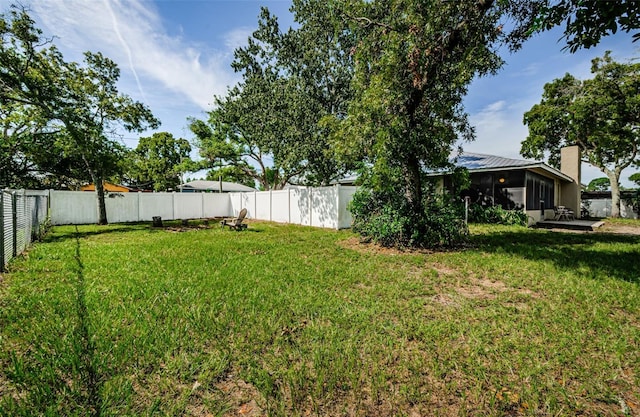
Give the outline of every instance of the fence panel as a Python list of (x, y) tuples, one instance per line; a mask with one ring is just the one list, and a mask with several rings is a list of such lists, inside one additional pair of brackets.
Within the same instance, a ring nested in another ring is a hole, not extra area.
[(0, 192), (0, 271), (4, 270), (5, 265), (14, 257), (20, 254), (30, 246), (32, 242), (40, 236), (43, 226), (47, 220), (48, 206), (48, 192), (13, 191), (5, 190)]
[(271, 191), (271, 220), (275, 222), (286, 223), (290, 223), (290, 190), (281, 190), (277, 191)]
[(348, 209), (348, 205), (353, 199), (354, 194), (357, 190), (357, 186), (338, 186), (339, 199), (338, 214), (338, 229), (350, 228), (353, 221), (353, 217)]
[(139, 214), (139, 221), (151, 221), (154, 216), (158, 216), (166, 220), (174, 220), (173, 199), (173, 193), (138, 193), (139, 199), (139, 206), (138, 210)]
[(229, 198), (229, 194), (217, 193), (202, 193), (202, 205), (203, 209), (204, 217), (226, 217), (230, 215), (232, 210), (231, 205), (231, 201)]
[(262, 220), (271, 220), (271, 192), (268, 191), (264, 192), (259, 192), (255, 193), (255, 211), (254, 218)]
[(173, 193), (174, 203), (174, 219), (193, 219), (204, 218), (202, 207), (202, 193)]
[(94, 224), (98, 222), (97, 205), (97, 198), (95, 192), (61, 191), (51, 191), (51, 221), (53, 225), (74, 224)]
[(311, 224), (311, 219), (309, 207), (309, 197), (311, 189), (303, 188), (294, 188), (290, 190), (290, 218), (291, 223), (310, 226)]
[(107, 217), (109, 222), (114, 223), (135, 222), (139, 221), (139, 197), (138, 193), (108, 193), (105, 199), (105, 203), (107, 212)]
[(338, 187), (325, 187), (323, 188), (313, 188), (310, 195), (311, 201), (310, 208), (311, 214), (311, 225), (317, 227), (338, 229)]
[(3, 191), (0, 194), (0, 200), (2, 207), (2, 211), (0, 215), (0, 226), (2, 229), (0, 234), (0, 238), (2, 239), (0, 251), (0, 270), (4, 270), (4, 266), (13, 256), (13, 197), (11, 193)]

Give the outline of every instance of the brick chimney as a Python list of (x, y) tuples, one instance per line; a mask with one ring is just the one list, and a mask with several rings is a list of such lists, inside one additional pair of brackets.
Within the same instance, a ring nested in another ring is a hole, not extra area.
[(559, 204), (572, 209), (578, 218), (580, 214), (581, 198), (581, 152), (579, 146), (575, 145), (561, 148), (561, 166), (560, 171), (574, 180), (572, 183), (562, 183), (560, 189)]

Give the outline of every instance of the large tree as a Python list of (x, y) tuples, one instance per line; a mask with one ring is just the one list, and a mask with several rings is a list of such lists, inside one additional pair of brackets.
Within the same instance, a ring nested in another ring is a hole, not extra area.
[(343, 149), (366, 161), (371, 168), (365, 185), (380, 197), (377, 201), (382, 205), (381, 212), (395, 211), (406, 220), (403, 232), (411, 244), (430, 245), (425, 202), (427, 172), (447, 166), (454, 143), (460, 138), (471, 139), (474, 134), (462, 105), (462, 100), (473, 77), (494, 73), (503, 64), (496, 50), (501, 41), (520, 40), (524, 33), (519, 26), (513, 33), (507, 34), (501, 23), (510, 12), (526, 22), (536, 13), (526, 2), (507, 2), (483, 0), (465, 2), (390, 0), (379, 1), (345, 2), (340, 13), (358, 36), (357, 46), (351, 51), (355, 60), (355, 97), (350, 106), (348, 116), (342, 124)]
[(541, 159), (548, 155), (550, 164), (558, 166), (559, 160), (560, 148), (570, 145), (578, 145), (581, 149), (584, 161), (600, 169), (609, 178), (612, 194), (612, 217), (620, 216), (620, 193), (619, 182), (621, 173), (625, 168), (638, 161), (640, 142), (640, 63), (619, 63), (612, 60), (610, 52), (606, 52), (604, 57), (593, 59), (591, 71), (594, 78), (582, 81), (568, 74), (545, 85), (541, 102), (533, 106), (524, 116), (524, 123), (529, 127), (529, 136), (522, 142), (521, 155)]
[(327, 115), (344, 116), (348, 100), (351, 94), (350, 85), (352, 74), (351, 58), (348, 52), (353, 40), (348, 31), (341, 31), (336, 27), (331, 12), (322, 1), (314, 0), (295, 0), (292, 9), (299, 28), (282, 32), (277, 19), (265, 7), (261, 14), (258, 28), (248, 40), (248, 46), (236, 49), (233, 68), (242, 74), (243, 81), (229, 90), (227, 96), (215, 98), (216, 109), (211, 113), (206, 127), (199, 121), (193, 120), (192, 129), (197, 136), (202, 156), (214, 166), (223, 165), (234, 166), (253, 176), (263, 189), (281, 188), (289, 181), (310, 184), (327, 184), (345, 170), (337, 161), (328, 142), (330, 129), (320, 122)]
[(29, 136), (22, 149), (34, 149), (34, 138), (47, 139), (48, 157), (43, 160), (40, 168), (46, 170), (59, 165), (57, 160), (64, 160), (66, 171), (77, 178), (89, 179), (96, 184), (99, 224), (107, 224), (103, 180), (120, 169), (124, 148), (117, 140), (117, 133), (121, 128), (130, 131), (140, 131), (158, 126), (159, 122), (146, 106), (118, 92), (117, 83), (120, 73), (116, 64), (99, 53), (86, 52), (83, 66), (74, 62), (66, 62), (57, 48), (46, 39), (25, 10), (13, 7), (8, 14), (0, 17), (0, 34), (2, 38), (0, 49), (0, 105), (21, 105), (24, 112), (36, 112), (40, 119), (46, 121), (46, 128)]
[(194, 168), (194, 162), (190, 159), (191, 146), (187, 140), (181, 138), (175, 139), (172, 134), (165, 132), (154, 133), (151, 137), (144, 137), (140, 138), (138, 145), (130, 154), (130, 163), (128, 175), (134, 185), (138, 187), (150, 188), (156, 191), (165, 191), (177, 188), (182, 182), (182, 175)]

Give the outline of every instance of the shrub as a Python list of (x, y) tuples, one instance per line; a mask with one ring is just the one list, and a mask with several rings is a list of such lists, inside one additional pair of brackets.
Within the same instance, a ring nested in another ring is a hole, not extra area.
[(463, 243), (468, 235), (468, 230), (461, 215), (460, 208), (442, 198), (431, 198), (424, 204), (425, 208), (424, 213), (415, 213), (403, 198), (396, 193), (375, 192), (362, 187), (355, 195), (349, 207), (354, 219), (353, 230), (362, 236), (386, 247), (423, 247), (427, 248), (444, 247), (452, 247)]
[(517, 225), (526, 226), (528, 221), (526, 213), (522, 210), (506, 210), (499, 206), (484, 206), (477, 204), (471, 204), (469, 207), (469, 213), (468, 218), (469, 222), (474, 223), (500, 224), (507, 225)]

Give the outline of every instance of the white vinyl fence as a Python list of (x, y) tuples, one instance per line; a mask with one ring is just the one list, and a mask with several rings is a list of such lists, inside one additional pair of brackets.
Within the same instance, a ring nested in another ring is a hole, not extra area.
[(349, 228), (353, 220), (347, 206), (352, 199), (357, 187), (339, 186), (314, 188), (306, 187), (289, 188), (285, 190), (241, 193), (231, 193), (230, 197), (233, 216), (237, 215), (242, 208), (247, 208), (249, 218), (271, 221), (281, 223), (290, 223), (308, 226), (337, 229)]
[[(612, 200), (610, 199), (582, 199), (583, 205), (587, 208), (590, 217), (597, 218), (601, 218), (610, 217), (612, 210)], [(638, 213), (634, 212), (632, 205), (628, 204), (624, 199), (621, 199), (620, 204), (620, 216), (623, 218), (638, 219)]]
[[(158, 216), (165, 220), (208, 218), (229, 216), (231, 212), (230, 200), (228, 194), (206, 193), (108, 193), (105, 200), (108, 222), (113, 223), (151, 221), (153, 217)], [(66, 191), (51, 191), (51, 220), (53, 225), (72, 224), (90, 224), (98, 222), (97, 197), (94, 192)]]
[[(347, 207), (357, 187), (343, 186), (317, 188), (296, 188), (274, 191), (235, 193), (109, 193), (106, 199), (107, 219), (111, 223), (151, 221), (153, 217), (158, 216), (165, 220), (210, 218), (217, 217), (231, 217), (237, 215), (242, 208), (248, 208), (248, 218), (278, 222), (337, 229), (350, 227), (352, 219)], [(97, 199), (95, 192), (51, 191), (51, 221), (53, 225), (72, 224), (91, 224), (98, 222)]]
[(28, 191), (22, 190), (18, 191), (2, 190), (0, 194), (0, 271), (2, 271), (9, 260), (20, 254), (35, 240), (41, 236), (48, 218), (48, 211), (49, 191)]

